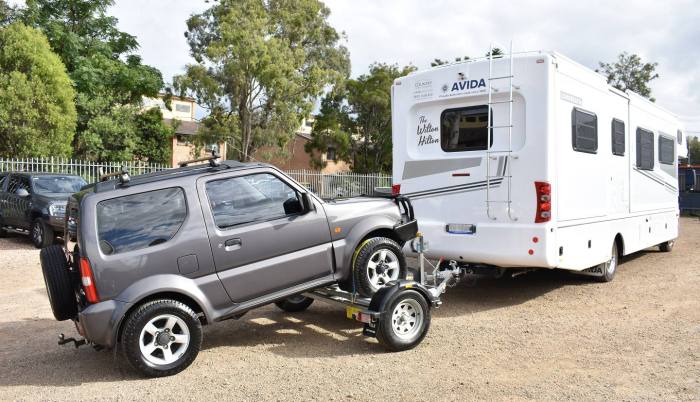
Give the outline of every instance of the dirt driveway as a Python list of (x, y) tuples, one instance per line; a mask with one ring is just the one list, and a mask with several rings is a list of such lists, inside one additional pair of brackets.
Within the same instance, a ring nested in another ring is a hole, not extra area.
[(239, 400), (484, 400), (568, 399), (583, 400), (700, 400), (700, 220), (683, 218), (681, 237), (671, 255), (651, 250), (626, 258), (613, 283), (597, 284), (584, 277), (553, 271), (540, 271), (512, 279), (483, 281), (475, 287), (459, 286), (445, 296), (445, 305), (434, 313), (431, 332), (416, 350), (395, 354), (384, 353), (373, 340), (364, 338), (358, 325), (345, 319), (339, 309), (316, 303), (306, 312), (292, 316), (271, 306), (255, 311), (238, 321), (229, 321), (206, 328), (202, 353), (189, 369), (173, 378), (141, 379), (110, 352), (56, 345), (56, 336), (62, 332), (73, 335), (72, 323), (53, 321), (40, 272), (38, 253), (22, 236), (0, 240), (0, 400), (88, 400), (97, 399), (122, 400)]

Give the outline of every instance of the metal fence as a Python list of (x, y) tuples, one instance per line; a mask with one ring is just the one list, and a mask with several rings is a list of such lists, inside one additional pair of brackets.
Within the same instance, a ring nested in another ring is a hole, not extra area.
[[(75, 174), (81, 176), (88, 182), (93, 182), (99, 179), (100, 174), (106, 174), (120, 171), (125, 166), (132, 176), (172, 168), (168, 165), (137, 162), (107, 163), (59, 158), (30, 158), (6, 159), (0, 158), (0, 172), (15, 171)], [(350, 197), (374, 194), (377, 188), (386, 188), (391, 187), (391, 176), (379, 174), (360, 174), (349, 172), (327, 174), (311, 170), (291, 170), (286, 173), (321, 197), (326, 199)]]
[(140, 162), (98, 162), (60, 158), (48, 157), (50, 158), (20, 158), (4, 159), (0, 158), (0, 172), (12, 171), (19, 172), (37, 172), (56, 173), (73, 174), (81, 176), (88, 182), (93, 182), (98, 180), (101, 174), (105, 174), (119, 172), (124, 166), (129, 171), (131, 175), (137, 175), (167, 169), (171, 166), (162, 164), (151, 164)]
[(316, 171), (304, 170), (290, 170), (285, 172), (321, 197), (326, 199), (352, 197), (363, 195), (374, 195), (376, 188), (391, 188), (392, 179), (390, 175), (374, 174), (360, 174), (349, 172), (327, 174)]

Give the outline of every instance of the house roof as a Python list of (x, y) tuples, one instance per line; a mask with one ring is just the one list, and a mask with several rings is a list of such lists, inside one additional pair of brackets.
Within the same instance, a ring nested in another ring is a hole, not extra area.
[[(177, 135), (195, 135), (197, 132), (199, 127), (199, 123), (195, 122), (177, 120), (177, 126), (175, 130)], [(166, 125), (173, 125), (173, 119), (163, 119)]]

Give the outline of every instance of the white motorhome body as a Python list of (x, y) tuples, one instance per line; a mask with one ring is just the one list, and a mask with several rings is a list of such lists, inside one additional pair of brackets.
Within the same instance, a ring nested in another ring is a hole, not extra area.
[(614, 243), (622, 256), (678, 237), (677, 157), (686, 151), (680, 122), (670, 113), (634, 93), (624, 93), (609, 86), (602, 76), (554, 52), (532, 52), (441, 66), (397, 79), (392, 87), (393, 171), (394, 189), (412, 200), (421, 233), (430, 243), (429, 255), (470, 263), (509, 267), (540, 267), (584, 270), (610, 260)]

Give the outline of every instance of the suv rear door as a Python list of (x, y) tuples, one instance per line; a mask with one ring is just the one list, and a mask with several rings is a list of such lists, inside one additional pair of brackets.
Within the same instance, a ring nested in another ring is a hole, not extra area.
[(326, 277), (332, 280), (333, 268), (330, 232), (325, 214), (320, 204), (305, 213), (285, 214), (283, 204), (287, 200), (296, 198), (300, 201), (301, 189), (269, 169), (258, 169), (254, 171), (236, 172), (226, 175), (207, 176), (199, 179), (197, 186), (217, 271), (222, 282), (232, 300), (238, 303), (254, 299), (290, 287)]

